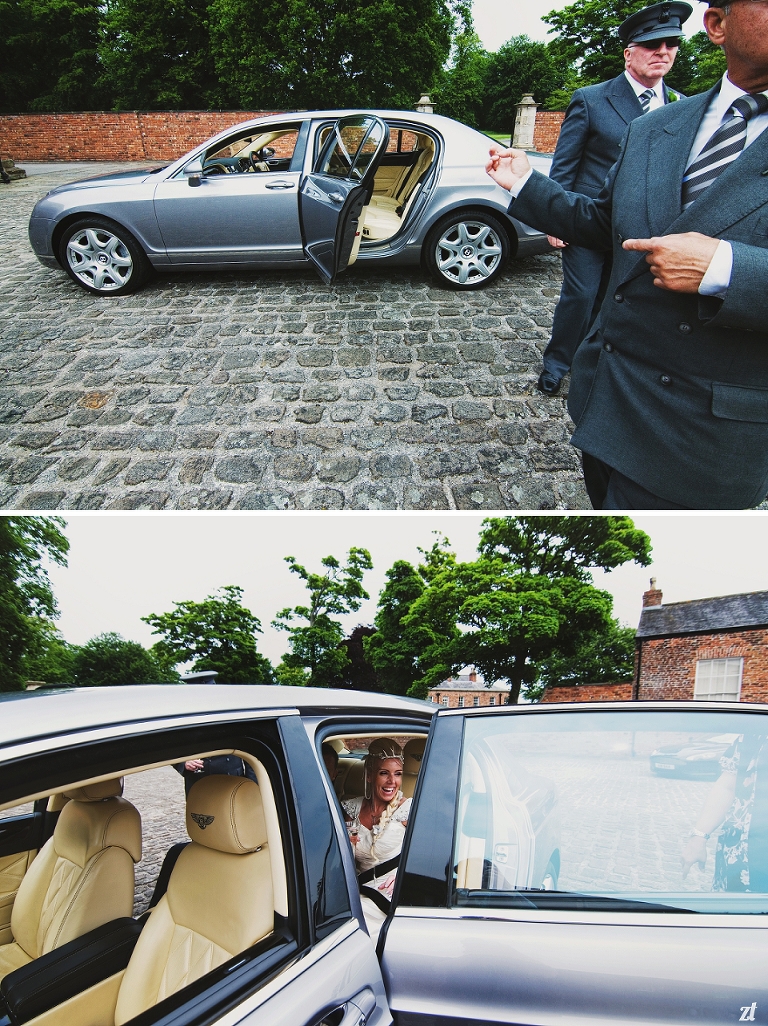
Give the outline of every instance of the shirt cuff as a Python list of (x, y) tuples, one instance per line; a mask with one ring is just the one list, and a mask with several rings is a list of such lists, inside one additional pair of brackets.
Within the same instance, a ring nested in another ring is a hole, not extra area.
[(728, 241), (721, 240), (706, 271), (698, 289), (699, 294), (724, 299), (731, 280), (733, 257), (732, 247)]
[(533, 168), (530, 168), (526, 174), (509, 190), (513, 199), (517, 197), (533, 173)]

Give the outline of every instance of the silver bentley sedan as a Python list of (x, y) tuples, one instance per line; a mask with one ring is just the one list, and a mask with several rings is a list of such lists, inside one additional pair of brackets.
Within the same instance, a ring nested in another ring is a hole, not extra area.
[[(153, 271), (314, 267), (328, 284), (356, 260), (424, 266), (441, 285), (456, 289), (476, 289), (490, 284), (501, 273), (508, 258), (548, 251), (547, 237), (508, 215), (509, 195), (484, 173), (490, 138), (443, 116), (404, 111), (359, 112), (315, 111), (272, 115), (230, 127), (169, 165), (99, 176), (52, 189), (33, 209), (28, 235), (37, 258), (48, 267), (63, 268), (78, 285), (98, 295), (119, 296), (138, 289)], [(546, 157), (536, 163), (546, 171)]]
[[(768, 706), (728, 703), (636, 702), (453, 708), (389, 695), (315, 688), (165, 685), (37, 691), (0, 697), (0, 1026), (570, 1026), (715, 1026), (742, 1021), (764, 1023), (768, 1003)], [(354, 757), (386, 738), (399, 748), (395, 804), (407, 814), (368, 830), (371, 871), (355, 857), (365, 826), (354, 818), (384, 763)], [(730, 734), (717, 781), (660, 776), (650, 771), (649, 754), (659, 748)], [(395, 847), (376, 855), (376, 846), (391, 827), (399, 835)], [(393, 890), (373, 889), (378, 879), (394, 871)]]

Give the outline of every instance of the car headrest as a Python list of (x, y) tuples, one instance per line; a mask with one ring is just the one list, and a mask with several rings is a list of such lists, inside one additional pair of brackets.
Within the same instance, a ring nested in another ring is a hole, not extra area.
[(131, 803), (120, 797), (112, 797), (107, 799), (86, 801), (74, 800), (67, 802), (61, 812), (53, 833), (53, 846), (57, 854), (82, 868), (90, 858), (102, 850), (113, 847), (124, 848), (135, 863), (141, 859), (142, 849), (141, 819), (137, 810)]
[(109, 798), (123, 796), (123, 778), (120, 777), (89, 784), (71, 789), (63, 792), (64, 796), (69, 799), (84, 802), (98, 802)]
[(223, 775), (210, 775), (201, 778), (192, 786), (187, 799), (186, 827), (192, 841), (209, 848), (234, 854), (243, 854), (254, 851), (267, 844), (267, 832), (260, 791), (258, 785), (248, 778)]
[(425, 748), (426, 741), (422, 738), (414, 738), (407, 742), (404, 748), (404, 760), (403, 771), (405, 774), (418, 775)]

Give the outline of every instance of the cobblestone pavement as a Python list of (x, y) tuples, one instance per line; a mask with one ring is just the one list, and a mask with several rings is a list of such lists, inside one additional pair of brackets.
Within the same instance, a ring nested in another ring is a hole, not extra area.
[[(42, 174), (2, 187), (0, 293), (0, 507), (16, 509), (588, 509), (563, 397), (547, 399), (534, 388), (561, 280), (559, 257), (546, 255), (513, 262), (500, 282), (488, 290), (461, 294), (435, 288), (421, 269), (353, 269), (329, 289), (310, 271), (161, 276), (136, 295), (112, 300), (88, 296), (62, 273), (39, 266), (29, 247), (25, 228), (34, 202), (50, 188), (76, 177), (71, 170)], [(127, 166), (100, 165), (95, 172)]]

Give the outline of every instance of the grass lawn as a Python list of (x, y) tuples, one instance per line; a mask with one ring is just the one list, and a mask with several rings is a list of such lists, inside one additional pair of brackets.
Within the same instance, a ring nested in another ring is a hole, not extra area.
[(483, 134), (489, 136), (505, 146), (511, 146), (511, 141), (509, 133), (501, 133), (489, 131), (484, 131)]

